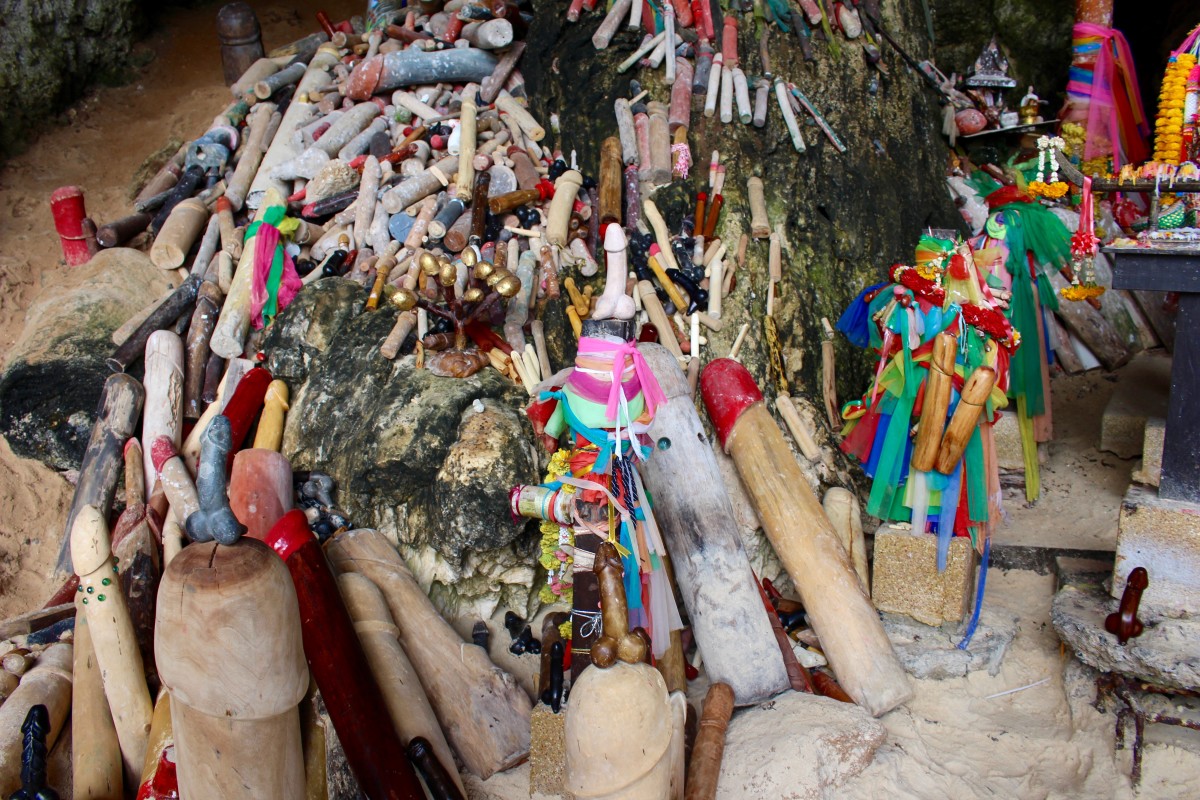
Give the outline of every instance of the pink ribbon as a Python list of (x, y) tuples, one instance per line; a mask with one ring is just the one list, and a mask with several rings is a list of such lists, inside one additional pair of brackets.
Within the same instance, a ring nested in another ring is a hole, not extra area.
[(635, 342), (623, 342), (619, 343), (585, 337), (579, 339), (579, 353), (587, 355), (612, 355), (612, 380), (607, 401), (606, 414), (608, 419), (616, 420), (622, 394), (622, 377), (626, 367), (625, 361), (627, 357), (631, 360), (635, 374), (641, 385), (648, 411), (653, 414), (657, 406), (665, 403), (666, 399), (655, 377), (638, 350)]
[[(254, 256), (251, 291), (251, 318), (254, 329), (261, 329), (265, 323), (262, 314), (268, 300), (268, 282), (277, 245), (281, 246), (279, 229), (272, 225), (263, 221), (254, 233)], [(303, 287), (303, 283), (296, 270), (290, 255), (283, 247), (283, 268), (277, 293), (276, 313), (281, 312), (295, 297)]]

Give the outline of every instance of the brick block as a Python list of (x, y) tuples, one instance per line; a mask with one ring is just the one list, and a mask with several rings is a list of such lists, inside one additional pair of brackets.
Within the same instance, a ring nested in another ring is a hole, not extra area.
[(1155, 490), (1134, 484), (1127, 492), (1121, 505), (1111, 594), (1118, 599), (1122, 594), (1128, 574), (1139, 565), (1148, 571), (1149, 586), (1142, 595), (1142, 604), (1174, 612), (1200, 613), (1200, 505), (1159, 498)]
[(874, 540), (873, 600), (878, 610), (907, 615), (927, 625), (937, 626), (947, 622), (959, 623), (971, 610), (975, 580), (976, 555), (967, 538), (955, 537), (950, 544), (946, 570), (940, 574), (937, 569), (937, 538), (929, 534), (918, 534), (886, 524), (877, 529)]

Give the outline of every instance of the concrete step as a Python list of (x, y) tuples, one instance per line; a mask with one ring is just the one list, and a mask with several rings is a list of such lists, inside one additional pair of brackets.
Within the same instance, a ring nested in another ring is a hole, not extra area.
[(1165, 418), (1171, 382), (1170, 374), (1171, 358), (1163, 352), (1143, 354), (1121, 371), (1118, 383), (1103, 414), (1099, 449), (1113, 453), (1122, 458), (1134, 458), (1142, 453), (1147, 419), (1154, 417)]

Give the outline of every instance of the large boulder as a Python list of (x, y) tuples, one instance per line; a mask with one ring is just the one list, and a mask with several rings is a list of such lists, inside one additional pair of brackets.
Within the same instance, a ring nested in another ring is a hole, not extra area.
[(757, 707), (737, 713), (728, 726), (717, 797), (722, 798), (771, 798), (775, 800), (819, 800), (837, 796), (836, 789), (868, 767), (886, 737), (885, 727), (861, 707), (809, 694), (787, 692)]
[(337, 502), (356, 526), (376, 528), (390, 538), (442, 612), (451, 617), (469, 616), (489, 618), (498, 606), (528, 610), (534, 594), (537, 535), (526, 523), (512, 521), (507, 493), (514, 484), (539, 482), (538, 461), (532, 430), (519, 410), (529, 397), (490, 367), (467, 379), (440, 378), (416, 366), (413, 355), (389, 361), (378, 350), (395, 321), (395, 309), (363, 312), (367, 292), (349, 280), (323, 280), (305, 289), (274, 323), (263, 344), (269, 370), (289, 384), (292, 399), (282, 447), (296, 470), (322, 470), (337, 481)]
[(53, 282), (28, 309), (24, 331), (9, 353), (0, 384), (0, 431), (17, 455), (38, 460), (58, 470), (77, 469), (86, 447), (105, 380), (111, 372), (104, 362), (114, 349), (111, 334), (137, 312), (164, 295), (178, 280), (176, 275), (157, 268), (143, 252), (118, 247), (100, 252), (83, 267), (50, 271), (43, 277)]

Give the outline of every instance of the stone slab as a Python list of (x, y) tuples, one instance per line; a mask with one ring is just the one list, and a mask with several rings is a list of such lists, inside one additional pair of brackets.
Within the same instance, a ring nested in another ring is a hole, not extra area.
[(1170, 381), (1171, 358), (1165, 356), (1148, 354), (1139, 357), (1122, 371), (1117, 385), (1103, 414), (1099, 449), (1113, 453), (1122, 458), (1132, 458), (1141, 455), (1147, 419), (1153, 417), (1166, 418)]
[(1117, 609), (1118, 602), (1099, 588), (1070, 585), (1061, 589), (1054, 598), (1051, 610), (1051, 621), (1059, 636), (1081, 661), (1103, 672), (1116, 672), (1164, 687), (1188, 690), (1200, 689), (1200, 619), (1189, 615), (1170, 617), (1153, 607), (1142, 606), (1138, 614), (1145, 628), (1141, 636), (1130, 640), (1124, 647), (1104, 627), (1105, 617)]
[(755, 708), (737, 711), (728, 726), (717, 797), (766, 798), (773, 800), (819, 800), (838, 796), (837, 788), (866, 768), (887, 737), (885, 726), (858, 706), (808, 694), (787, 692)]
[(927, 626), (903, 615), (883, 614), (883, 623), (894, 650), (907, 671), (916, 678), (937, 680), (965, 677), (968, 673), (985, 669), (991, 677), (997, 675), (1004, 657), (1017, 631), (1017, 616), (991, 609), (985, 604), (978, 627), (966, 649), (957, 648), (963, 636), (959, 625)]
[(970, 611), (975, 579), (977, 557), (966, 537), (955, 537), (950, 543), (946, 569), (942, 574), (937, 571), (937, 538), (930, 534), (918, 534), (885, 523), (877, 531), (874, 538), (874, 572), (872, 588), (872, 599), (879, 610), (909, 616), (927, 625), (937, 626), (945, 622), (960, 622)]
[(1165, 434), (1165, 419), (1157, 417), (1147, 418), (1144, 434), (1142, 453), (1142, 460), (1134, 470), (1132, 476), (1134, 482), (1158, 488), (1161, 476)]
[[(993, 437), (999, 470), (1012, 473), (1024, 473), (1024, 458), (1019, 427), (1016, 412), (1005, 410), (1001, 411), (993, 427)], [(1048, 452), (1045, 443), (1038, 443), (1038, 464), (1045, 464), (1048, 458)]]
[(1128, 573), (1138, 566), (1145, 567), (1149, 576), (1149, 586), (1142, 595), (1142, 606), (1157, 606), (1177, 612), (1200, 613), (1200, 505), (1159, 498), (1154, 490), (1135, 484), (1129, 488), (1121, 504), (1111, 595), (1115, 598), (1121, 597)]

